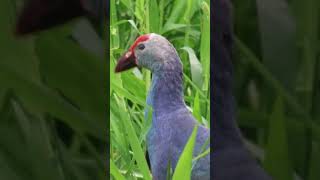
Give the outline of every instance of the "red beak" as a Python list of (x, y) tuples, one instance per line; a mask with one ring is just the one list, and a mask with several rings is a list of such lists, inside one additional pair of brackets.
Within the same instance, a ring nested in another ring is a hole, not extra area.
[(116, 66), (115, 71), (116, 73), (120, 72), (125, 71), (132, 68), (137, 66), (136, 59), (134, 55), (131, 51), (126, 52), (122, 57), (120, 57)]

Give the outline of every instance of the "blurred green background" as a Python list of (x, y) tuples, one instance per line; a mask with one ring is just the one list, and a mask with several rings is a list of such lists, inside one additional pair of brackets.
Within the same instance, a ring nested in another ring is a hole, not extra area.
[(14, 37), (13, 34), (18, 13), (24, 1), (20, 0), (1, 0), (0, 5), (0, 53), (1, 57), (0, 64), (0, 179), (7, 180), (17, 180), (21, 179), (36, 180), (80, 179), (78, 180), (106, 179), (107, 149), (107, 87), (107, 63), (104, 51), (106, 42), (104, 32), (99, 25), (94, 26), (85, 18), (79, 18), (65, 25), (29, 36), (20, 38)]
[(307, 0), (303, 1), (295, 0), (245, 0), (239, 1), (233, 0), (233, 10), (235, 42), (234, 62), (235, 66), (234, 83), (236, 97), (238, 106), (237, 110), (239, 123), (248, 145), (255, 156), (261, 160), (262, 164), (271, 175), (277, 180), (288, 180), (295, 179), (316, 180), (320, 179), (320, 112), (319, 65), (320, 1), (314, 0)]
[[(151, 123), (151, 119), (144, 119), (144, 113), (146, 97), (150, 84), (151, 77), (150, 72), (144, 69), (141, 71), (136, 68), (130, 71), (115, 75), (114, 70), (117, 59), (128, 50), (138, 36), (147, 33), (155, 33), (163, 35), (173, 44), (180, 56), (184, 67), (184, 84), (185, 100), (193, 114), (200, 123), (210, 128), (210, 63), (210, 1), (206, 0), (174, 0), (170, 1), (164, 0), (138, 0), (134, 1), (124, 0), (110, 0), (110, 84), (110, 136), (111, 140), (110, 149), (110, 164), (112, 179), (151, 179), (150, 173), (145, 156), (146, 148), (145, 138)], [(192, 169), (186, 164), (182, 163), (184, 174)], [(175, 176), (179, 179), (186, 179), (182, 176)]]
[[(165, 36), (175, 45), (184, 62), (185, 76), (185, 99), (196, 117), (202, 123), (209, 126), (209, 96), (208, 53), (205, 48), (210, 35), (206, 30), (209, 24), (208, 7), (210, 1), (167, 1), (161, 0), (111, 1), (111, 37), (110, 42), (111, 54), (111, 78), (112, 88), (108, 96), (107, 92), (107, 62), (103, 52), (106, 37), (100, 28), (94, 26), (83, 17), (63, 26), (20, 39), (12, 35), (18, 11), (22, 4), (22, 0), (2, 0), (0, 4), (0, 54), (0, 171), (1, 179), (105, 179), (106, 174), (107, 114), (106, 104), (111, 96), (110, 118), (111, 128), (111, 172), (114, 176), (127, 179), (135, 179), (148, 173), (144, 156), (145, 146), (145, 135), (149, 123), (142, 120), (146, 91), (151, 78), (148, 72), (131, 71), (120, 76), (112, 73), (116, 59), (125, 51), (140, 33), (156, 32)], [(233, 0), (235, 43), (234, 61), (235, 67), (235, 93), (237, 101), (238, 121), (250, 150), (266, 169), (277, 180), (297, 179), (316, 180), (320, 179), (320, 168), (319, 81), (319, 15), (320, 3), (316, 0), (247, 0), (239, 1)], [(190, 63), (195, 63), (195, 69), (191, 68)]]

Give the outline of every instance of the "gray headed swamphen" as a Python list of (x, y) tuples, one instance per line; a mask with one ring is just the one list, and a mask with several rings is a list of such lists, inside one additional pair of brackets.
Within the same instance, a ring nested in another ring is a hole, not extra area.
[[(193, 129), (198, 123), (186, 107), (183, 97), (183, 72), (181, 61), (174, 47), (168, 40), (161, 36), (156, 34), (147, 34), (139, 37), (127, 52), (119, 60), (115, 70), (116, 72), (120, 72), (136, 66), (142, 67), (148, 69), (152, 72), (152, 84), (150, 88), (147, 100), (147, 104), (153, 108), (152, 115), (152, 124), (147, 136), (147, 143), (152, 172), (154, 180), (165, 180), (167, 175), (168, 164), (174, 169), (180, 156)], [(196, 162), (192, 172), (192, 179), (206, 180), (210, 178), (210, 155), (207, 155)], [(210, 135), (209, 129), (199, 125), (196, 144), (195, 145), (194, 154), (198, 155), (208, 139)]]
[(213, 10), (211, 14), (212, 24), (211, 28), (213, 40), (211, 47), (212, 51), (211, 70), (212, 83), (211, 93), (213, 98), (211, 101), (211, 109), (213, 121), (213, 168), (212, 179), (217, 180), (270, 180), (271, 178), (263, 170), (251, 156), (243, 144), (241, 135), (236, 123), (235, 118), (234, 101), (232, 93), (232, 64), (231, 60), (232, 48), (232, 32), (230, 12), (230, 5), (228, 0), (213, 0), (212, 6)]

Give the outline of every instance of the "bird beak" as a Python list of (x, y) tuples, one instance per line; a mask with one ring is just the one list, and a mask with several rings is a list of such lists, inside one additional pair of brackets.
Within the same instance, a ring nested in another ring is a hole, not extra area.
[(137, 66), (136, 59), (136, 58), (132, 52), (130, 51), (126, 52), (122, 57), (120, 57), (116, 66), (115, 71), (116, 73), (120, 72), (125, 71), (132, 68)]

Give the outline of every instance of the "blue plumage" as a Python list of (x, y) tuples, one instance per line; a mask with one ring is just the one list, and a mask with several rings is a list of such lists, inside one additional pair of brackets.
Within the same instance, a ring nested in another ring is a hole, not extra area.
[[(147, 100), (147, 104), (152, 107), (152, 124), (147, 136), (147, 144), (152, 173), (154, 180), (165, 180), (169, 164), (174, 169), (183, 150), (197, 122), (187, 108), (183, 98), (183, 74), (181, 61), (175, 49), (170, 42), (160, 35), (154, 34), (148, 34), (139, 37), (124, 56), (120, 58), (116, 68), (116, 73), (135, 66), (139, 66), (151, 70), (152, 74), (152, 81)], [(194, 165), (192, 173), (192, 179), (195, 180), (199, 179), (203, 180), (210, 179), (210, 154), (202, 158)], [(209, 137), (209, 129), (199, 125), (194, 152), (194, 156), (199, 154), (203, 145)], [(207, 148), (211, 145), (209, 144)]]
[[(171, 167), (175, 168), (176, 164), (193, 129), (197, 122), (186, 107), (183, 101), (182, 86), (182, 78), (180, 72), (171, 72), (167, 74), (155, 75), (154, 74), (151, 88), (148, 97), (148, 104), (153, 107), (153, 115), (152, 126), (147, 137), (148, 149), (154, 179), (165, 179), (168, 165), (170, 159), (171, 163)], [(201, 159), (195, 166), (192, 175), (192, 179), (210, 179), (210, 155), (205, 156), (207, 157)], [(200, 126), (198, 130), (197, 141), (195, 147), (195, 154), (199, 154), (202, 146), (210, 135), (209, 136), (210, 131), (202, 126)]]

